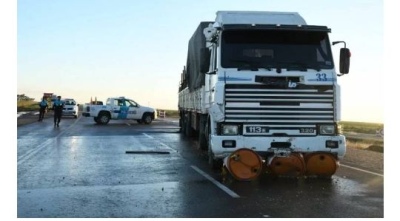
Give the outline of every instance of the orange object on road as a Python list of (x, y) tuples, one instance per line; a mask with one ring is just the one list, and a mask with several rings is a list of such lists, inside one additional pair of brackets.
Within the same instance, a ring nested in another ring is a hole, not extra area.
[(302, 176), (305, 174), (306, 170), (304, 159), (301, 153), (291, 153), (290, 155), (286, 156), (277, 156), (273, 157), (268, 166), (269, 171), (273, 174), (275, 175), (282, 176), (288, 176), (295, 177)]
[(306, 163), (307, 175), (313, 176), (312, 175), (328, 177), (332, 176), (335, 173), (339, 166), (339, 163), (335, 156), (329, 153), (312, 153), (305, 155), (305, 161)]
[(263, 164), (262, 158), (255, 152), (252, 149), (242, 148), (235, 151), (229, 156), (224, 159), (224, 165), (230, 173), (236, 180), (243, 181), (248, 181), (256, 179), (262, 172)]

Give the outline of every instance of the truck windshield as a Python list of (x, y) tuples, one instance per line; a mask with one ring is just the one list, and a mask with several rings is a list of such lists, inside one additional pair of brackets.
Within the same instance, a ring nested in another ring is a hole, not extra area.
[(331, 54), (328, 36), (327, 32), (305, 31), (283, 30), (225, 30), (222, 35), (221, 64), (223, 68), (251, 69), (265, 68), (269, 70), (272, 68), (284, 68), (288, 70), (294, 70), (307, 71), (307, 69), (314, 69), (319, 71), (321, 69), (333, 69), (333, 60)]

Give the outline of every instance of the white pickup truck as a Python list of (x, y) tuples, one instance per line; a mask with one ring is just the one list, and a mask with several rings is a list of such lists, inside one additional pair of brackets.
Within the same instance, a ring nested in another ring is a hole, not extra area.
[(130, 99), (123, 97), (112, 97), (108, 98), (105, 105), (85, 104), (83, 107), (82, 115), (86, 117), (93, 117), (95, 122), (98, 124), (107, 124), (111, 119), (114, 120), (126, 119), (137, 120), (138, 123), (142, 123), (149, 124), (155, 119), (155, 115), (156, 111), (152, 108), (143, 106)]

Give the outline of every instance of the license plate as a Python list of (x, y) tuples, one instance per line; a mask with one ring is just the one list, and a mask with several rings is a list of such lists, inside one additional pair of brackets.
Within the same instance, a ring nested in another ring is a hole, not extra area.
[(247, 126), (246, 129), (246, 133), (267, 133), (269, 132), (269, 128), (264, 126)]
[(315, 129), (313, 128), (300, 128), (300, 133), (314, 133), (315, 131)]

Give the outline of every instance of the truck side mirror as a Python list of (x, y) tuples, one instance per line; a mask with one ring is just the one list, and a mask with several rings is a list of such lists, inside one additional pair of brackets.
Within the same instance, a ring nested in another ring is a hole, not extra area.
[[(343, 43), (344, 44), (344, 48), (341, 48), (340, 51), (340, 59), (339, 70), (342, 75), (344, 74), (348, 74), (349, 72), (350, 62), (350, 58), (351, 54), (349, 49), (347, 48), (346, 47), (346, 42), (344, 41), (336, 41), (332, 42), (332, 45), (335, 45), (339, 43)], [(341, 76), (340, 74), (339, 76)]]
[(340, 69), (340, 73), (344, 74), (348, 74), (349, 72), (350, 62), (350, 58), (351, 54), (349, 49), (347, 48), (341, 48), (340, 51), (340, 65), (339, 63)]
[(203, 73), (207, 73), (209, 71), (210, 61), (211, 52), (210, 51), (208, 48), (202, 48), (200, 52), (200, 72)]

